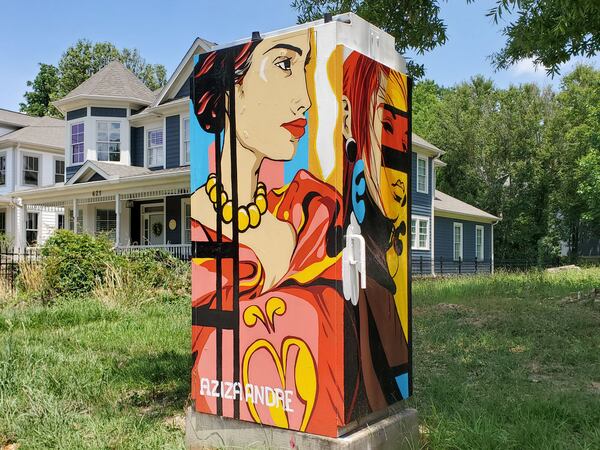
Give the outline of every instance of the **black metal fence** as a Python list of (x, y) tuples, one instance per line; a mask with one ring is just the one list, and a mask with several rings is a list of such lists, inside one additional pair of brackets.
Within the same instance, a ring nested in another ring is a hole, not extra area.
[(31, 264), (39, 262), (41, 258), (41, 254), (38, 248), (14, 249), (0, 248), (0, 289), (7, 289), (14, 290), (17, 278), (20, 271), (24, 264)]
[(487, 259), (482, 260), (474, 259), (464, 259), (460, 258), (457, 260), (441, 256), (433, 260), (429, 258), (421, 256), (412, 258), (412, 274), (425, 276), (432, 275), (432, 272), (438, 275), (461, 275), (486, 273), (490, 273), (497, 270), (508, 271), (526, 271), (536, 269), (542, 269), (559, 266), (563, 263), (560, 259), (537, 260), (517, 259), (499, 259), (495, 260)]

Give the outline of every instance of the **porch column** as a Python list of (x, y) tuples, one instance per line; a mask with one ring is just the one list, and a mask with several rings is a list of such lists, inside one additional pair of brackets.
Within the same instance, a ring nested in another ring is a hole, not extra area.
[(119, 246), (120, 244), (120, 239), (121, 217), (121, 209), (120, 194), (116, 192), (115, 197), (115, 202), (116, 224), (116, 245)]
[(77, 200), (73, 198), (73, 208), (72, 212), (73, 218), (73, 231), (76, 235), (78, 232), (78, 213)]

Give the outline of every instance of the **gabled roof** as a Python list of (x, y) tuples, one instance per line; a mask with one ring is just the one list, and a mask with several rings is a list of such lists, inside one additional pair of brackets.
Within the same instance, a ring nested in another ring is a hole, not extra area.
[(186, 82), (191, 72), (193, 65), (193, 55), (207, 52), (217, 44), (198, 37), (197, 37), (189, 49), (168, 81), (156, 97), (152, 105), (153, 106), (157, 106), (166, 100), (170, 100), (177, 92), (183, 83)]
[(47, 117), (36, 118), (34, 124), (0, 136), (0, 143), (6, 143), (11, 142), (24, 145), (30, 145), (38, 147), (46, 147), (64, 150), (65, 142), (65, 124), (63, 120)]
[(61, 99), (53, 102), (56, 107), (77, 99), (88, 98), (96, 98), (106, 97), (112, 99), (121, 99), (142, 105), (150, 105), (155, 99), (155, 94), (139, 79), (128, 69), (121, 63), (117, 61), (112, 61)]
[(0, 108), (0, 123), (14, 126), (21, 127), (32, 125), (36, 123), (40, 118), (38, 117), (30, 116), (26, 114), (12, 111)]
[(65, 184), (68, 185), (79, 183), (87, 181), (96, 174), (105, 180), (112, 180), (139, 175), (149, 174), (153, 172), (147, 168), (116, 163), (100, 161), (87, 160)]
[(412, 143), (417, 146), (430, 152), (437, 154), (437, 156), (442, 156), (445, 152), (434, 145), (430, 143), (415, 133), (413, 131), (412, 136)]
[(438, 190), (435, 190), (434, 207), (434, 215), (439, 216), (460, 216), (470, 220), (486, 222), (493, 222), (501, 220), (500, 218), (453, 197)]

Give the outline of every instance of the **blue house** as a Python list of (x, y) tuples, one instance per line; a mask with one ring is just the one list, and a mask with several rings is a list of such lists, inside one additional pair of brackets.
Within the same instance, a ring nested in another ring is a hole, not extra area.
[(412, 197), (411, 244), (412, 255), (411, 260), (413, 274), (425, 275), (493, 272), (494, 263), (493, 250), (493, 226), (501, 219), (436, 189), (436, 169), (447, 165), (440, 159), (444, 152), (417, 135), (413, 133), (412, 181), (411, 192)]

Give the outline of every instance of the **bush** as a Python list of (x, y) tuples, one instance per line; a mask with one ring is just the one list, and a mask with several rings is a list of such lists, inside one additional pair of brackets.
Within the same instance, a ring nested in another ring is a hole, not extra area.
[(112, 265), (116, 263), (118, 258), (113, 250), (111, 241), (105, 236), (96, 237), (86, 234), (76, 234), (67, 230), (57, 230), (46, 242), (41, 250), (43, 258), (43, 277), (46, 291), (49, 296), (81, 295), (91, 292), (99, 280), (104, 278), (107, 265)]

